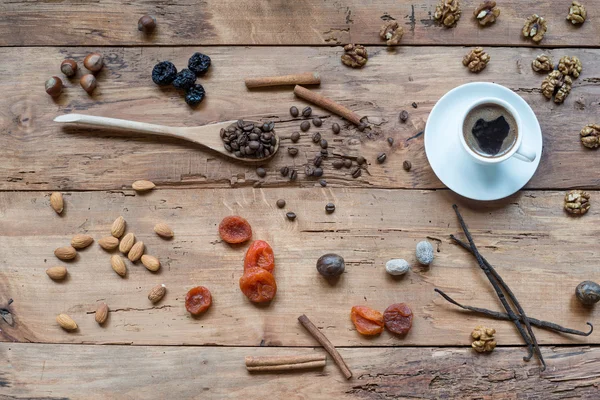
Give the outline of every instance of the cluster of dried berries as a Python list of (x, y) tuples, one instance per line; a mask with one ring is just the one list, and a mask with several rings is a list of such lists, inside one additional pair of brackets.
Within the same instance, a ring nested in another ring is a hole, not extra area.
[(193, 107), (202, 102), (205, 96), (205, 91), (202, 85), (196, 83), (196, 77), (204, 75), (210, 67), (211, 63), (210, 57), (204, 54), (197, 52), (188, 60), (188, 68), (177, 72), (175, 65), (168, 61), (160, 62), (154, 66), (152, 73), (152, 79), (155, 84), (163, 86), (172, 84), (175, 88), (186, 91), (185, 98), (186, 103)]
[(571, 214), (577, 215), (581, 215), (586, 214), (590, 207), (590, 196), (587, 192), (580, 190), (572, 190), (565, 195), (564, 203), (564, 207), (567, 212)]
[(543, 54), (538, 56), (537, 56), (535, 60), (532, 61), (532, 69), (536, 72), (546, 72), (551, 71), (554, 69), (552, 59), (548, 56)]
[(464, 56), (462, 63), (472, 72), (479, 72), (485, 68), (489, 62), (491, 57), (486, 53), (482, 47), (476, 47), (475, 49), (471, 50), (468, 54)]
[(437, 5), (433, 16), (436, 21), (444, 26), (448, 28), (455, 26), (459, 19), (461, 15), (461, 11), (460, 7), (459, 0), (440, 0), (439, 4)]
[(547, 21), (542, 17), (536, 14), (534, 14), (528, 17), (522, 30), (523, 37), (530, 38), (535, 42), (538, 43), (542, 40), (544, 36), (547, 31)]
[(353, 68), (362, 68), (366, 64), (368, 60), (368, 56), (367, 51), (365, 47), (361, 45), (352, 44), (348, 44), (344, 46), (345, 54), (342, 55), (341, 58), (342, 63)]
[(480, 25), (485, 26), (494, 23), (500, 14), (500, 9), (496, 5), (495, 1), (486, 0), (477, 7), (473, 13), (475, 17), (478, 21)]
[[(557, 65), (557, 69), (552, 71), (543, 81), (541, 87), (542, 93), (546, 98), (551, 99), (554, 95), (554, 102), (558, 104), (563, 103), (564, 101), (571, 91), (573, 78), (578, 78), (582, 70), (582, 65), (580, 60), (576, 57), (563, 56)], [(532, 65), (535, 71), (536, 65), (536, 61), (541, 57), (540, 55)], [(540, 66), (547, 68), (548, 65), (540, 64)], [(547, 63), (551, 63), (548, 57)]]
[(569, 9), (569, 12), (566, 18), (570, 22), (575, 25), (582, 24), (584, 23), (587, 15), (587, 11), (583, 5), (577, 1), (573, 1)]
[(600, 146), (600, 125), (596, 124), (589, 124), (583, 128), (580, 133), (581, 137), (581, 141), (584, 146), (588, 148), (596, 148)]
[(489, 352), (493, 351), (496, 346), (496, 342), (494, 336), (496, 332), (494, 328), (489, 328), (482, 326), (478, 326), (472, 331), (471, 336), (474, 340), (472, 343), (472, 348), (476, 351), (481, 353), (484, 352)]
[(389, 46), (398, 45), (400, 42), (404, 32), (403, 28), (399, 26), (398, 22), (394, 20), (390, 20), (383, 25), (380, 30), (379, 34), (381, 39), (386, 41), (386, 44)]

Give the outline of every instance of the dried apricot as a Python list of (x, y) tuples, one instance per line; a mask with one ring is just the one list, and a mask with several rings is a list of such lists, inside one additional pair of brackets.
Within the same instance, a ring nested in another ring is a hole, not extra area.
[(370, 336), (380, 334), (384, 328), (384, 320), (383, 316), (380, 312), (365, 306), (354, 306), (351, 310), (351, 318), (357, 330), (360, 334)]
[(198, 315), (204, 312), (211, 306), (212, 302), (212, 297), (210, 291), (205, 287), (201, 286), (197, 286), (189, 290), (187, 294), (186, 293), (185, 304), (186, 310), (193, 315)]
[(397, 303), (389, 306), (384, 312), (383, 316), (386, 328), (391, 332), (399, 335), (403, 335), (409, 332), (412, 326), (413, 314), (409, 306), (404, 303)]
[(238, 216), (228, 216), (222, 220), (219, 226), (219, 234), (224, 241), (231, 244), (235, 244), (242, 243), (250, 239), (252, 235), (251, 225), (243, 218)]
[(249, 268), (244, 273), (239, 282), (240, 288), (245, 296), (251, 301), (257, 303), (269, 302), (274, 298), (277, 288), (274, 276), (267, 270), (260, 268)]
[(261, 268), (271, 272), (273, 271), (275, 265), (274, 262), (274, 254), (272, 248), (266, 241), (258, 240), (254, 241), (247, 251), (244, 262), (244, 270), (251, 268)]

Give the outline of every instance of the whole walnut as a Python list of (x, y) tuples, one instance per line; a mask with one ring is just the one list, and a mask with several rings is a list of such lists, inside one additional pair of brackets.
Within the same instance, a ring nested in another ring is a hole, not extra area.
[(478, 326), (472, 331), (471, 336), (474, 340), (472, 343), (472, 348), (478, 352), (489, 352), (493, 351), (496, 346), (496, 342), (494, 336), (496, 332), (494, 328), (489, 328), (482, 326)]
[(523, 36), (531, 38), (534, 42), (539, 43), (543, 38), (547, 30), (547, 23), (545, 19), (536, 14), (534, 14), (528, 17), (522, 31)]
[(551, 99), (554, 95), (554, 102), (558, 104), (562, 103), (571, 91), (572, 84), (572, 80), (570, 76), (566, 76), (557, 70), (553, 70), (543, 81), (541, 87), (542, 93), (546, 98)]
[(533, 60), (532, 65), (532, 69), (537, 72), (544, 72), (551, 71), (555, 68), (553, 68), (553, 63), (550, 57), (546, 55), (542, 54), (542, 55), (537, 56), (535, 60)]
[(569, 9), (569, 12), (566, 18), (567, 20), (571, 21), (571, 23), (575, 25), (584, 23), (587, 15), (587, 11), (583, 5), (577, 1), (573, 1)]
[(495, 1), (486, 0), (477, 7), (473, 13), (475, 17), (478, 21), (480, 25), (485, 26), (489, 24), (494, 23), (500, 14), (500, 9), (496, 5)]
[(558, 66), (558, 70), (564, 75), (569, 75), (574, 78), (578, 78), (582, 70), (582, 65), (580, 60), (575, 56), (571, 57), (567, 56), (563, 56), (559, 61)]
[(600, 146), (600, 125), (596, 124), (588, 124), (582, 129), (580, 133), (581, 137), (581, 141), (584, 146), (588, 148), (596, 148)]
[(436, 7), (433, 17), (438, 23), (443, 24), (446, 28), (453, 27), (457, 23), (461, 15), (461, 11), (460, 7), (459, 0), (440, 0), (439, 4)]
[(484, 69), (487, 65), (490, 60), (490, 56), (486, 53), (482, 47), (477, 47), (464, 56), (462, 63), (472, 72), (478, 72)]
[(580, 215), (586, 214), (590, 207), (590, 196), (587, 192), (580, 190), (572, 190), (565, 195), (564, 203), (564, 207), (567, 212), (571, 214)]
[(389, 46), (398, 45), (400, 42), (404, 32), (403, 28), (399, 26), (398, 22), (394, 20), (390, 20), (385, 24), (381, 27), (379, 35), (382, 40), (386, 40), (386, 44)]
[(341, 56), (342, 63), (353, 68), (362, 68), (366, 64), (368, 60), (368, 56), (367, 51), (365, 47), (361, 45), (349, 44), (344, 46), (345, 54)]

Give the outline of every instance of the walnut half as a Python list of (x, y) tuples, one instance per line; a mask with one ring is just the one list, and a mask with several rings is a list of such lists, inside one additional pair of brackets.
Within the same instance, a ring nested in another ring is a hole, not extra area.
[(489, 328), (482, 326), (478, 326), (472, 331), (471, 336), (474, 340), (472, 343), (472, 348), (478, 352), (489, 352), (493, 351), (496, 346), (496, 342), (494, 336), (496, 332), (494, 328)]
[(531, 38), (534, 42), (539, 43), (543, 38), (547, 30), (547, 23), (545, 19), (536, 14), (534, 14), (528, 17), (522, 31), (523, 36)]
[(385, 24), (381, 27), (379, 35), (382, 40), (386, 40), (386, 44), (389, 46), (397, 45), (399, 44), (404, 32), (403, 28), (399, 26), (398, 22), (394, 20), (390, 20)]
[(361, 45), (349, 44), (344, 46), (345, 54), (341, 56), (342, 63), (353, 68), (362, 68), (366, 64), (368, 60), (368, 56), (367, 51), (365, 47)]
[(575, 56), (570, 57), (568, 56), (563, 56), (559, 61), (557, 68), (564, 75), (569, 75), (574, 78), (578, 78), (582, 70), (582, 65), (580, 60)]
[(587, 192), (580, 190), (570, 190), (565, 196), (564, 203), (564, 207), (567, 212), (571, 214), (580, 215), (586, 214), (590, 207), (590, 196)]
[(532, 69), (536, 72), (545, 72), (552, 71), (553, 69), (553, 63), (550, 57), (546, 55), (542, 54), (542, 55), (537, 56), (535, 60), (533, 60), (532, 65)]
[(580, 133), (581, 137), (581, 141), (584, 146), (588, 148), (596, 148), (600, 146), (600, 125), (596, 124), (588, 124), (582, 129)]
[(469, 52), (463, 59), (462, 63), (472, 72), (479, 72), (485, 68), (490, 60), (491, 57), (486, 53), (482, 47), (477, 47)]
[(441, 24), (448, 28), (455, 26), (459, 19), (461, 15), (461, 11), (460, 7), (459, 0), (440, 0), (439, 4), (437, 5), (433, 16), (436, 21)]
[(495, 1), (486, 0), (477, 7), (473, 13), (475, 17), (478, 21), (480, 25), (485, 26), (489, 24), (494, 23), (500, 14), (500, 9), (496, 5)]
[(572, 81), (571, 77), (564, 75), (558, 70), (553, 70), (543, 81), (541, 87), (542, 93), (546, 98), (551, 99), (554, 95), (554, 102), (558, 104), (562, 103), (571, 91)]
[(581, 3), (577, 1), (573, 1), (569, 9), (569, 12), (566, 18), (568, 20), (575, 25), (584, 23), (587, 15), (587, 12), (585, 8)]

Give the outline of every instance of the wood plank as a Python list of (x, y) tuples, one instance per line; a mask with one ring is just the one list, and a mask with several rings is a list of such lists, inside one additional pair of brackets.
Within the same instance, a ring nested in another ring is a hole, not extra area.
[[(296, 354), (299, 350), (262, 348), (94, 346), (12, 344), (0, 344), (0, 354), (5, 362), (0, 364), (0, 399), (27, 398), (57, 399), (61, 398), (114, 399), (153, 398), (237, 398), (258, 399), (272, 397), (275, 393), (277, 398), (346, 399), (420, 398), (425, 399), (489, 399), (502, 400), (525, 398), (552, 400), (569, 398), (597, 399), (599, 395), (600, 373), (600, 349), (586, 347), (542, 348), (548, 359), (549, 369), (542, 374), (533, 362), (525, 363), (521, 358), (523, 350), (516, 348), (498, 348), (490, 355), (481, 355), (464, 348), (346, 348), (339, 350), (354, 372), (354, 378), (347, 382), (329, 359), (324, 370), (279, 374), (249, 374), (244, 367), (244, 355), (281, 355)], [(306, 353), (323, 353), (323, 349), (302, 349)]]
[[(296, 320), (304, 312), (338, 346), (421, 346), (468, 345), (471, 330), (480, 323), (495, 326), (500, 345), (522, 344), (512, 325), (460, 312), (432, 291), (437, 287), (466, 304), (498, 310), (502, 309), (489, 283), (471, 256), (449, 242), (448, 234), (460, 232), (451, 204), (458, 201), (482, 251), (510, 285), (529, 315), (576, 329), (587, 330), (586, 320), (597, 324), (600, 310), (582, 307), (574, 296), (575, 285), (584, 280), (598, 280), (596, 243), (600, 214), (594, 211), (579, 219), (570, 218), (562, 210), (563, 192), (524, 192), (504, 201), (481, 204), (466, 203), (449, 192), (358, 189), (245, 189), (234, 190), (157, 190), (143, 196), (128, 192), (66, 192), (65, 215), (59, 218), (49, 206), (48, 193), (0, 193), (2, 232), (0, 239), (0, 306), (13, 297), (14, 328), (0, 321), (1, 341), (78, 343), (306, 346), (314, 343)], [(96, 244), (81, 252), (75, 262), (67, 263), (70, 273), (66, 283), (53, 283), (45, 274), (46, 267), (63, 264), (54, 257), (53, 249), (68, 244), (75, 233), (87, 233), (98, 239), (109, 234), (112, 221), (120, 214), (128, 221), (128, 229), (147, 245), (147, 253), (161, 258), (164, 267), (154, 275), (141, 266), (128, 264), (129, 277), (122, 279), (110, 269), (109, 256)], [(220, 241), (216, 229), (222, 217), (232, 214), (244, 215), (252, 225), (255, 238), (269, 241), (275, 250), (278, 293), (272, 305), (260, 307), (250, 304), (238, 288), (246, 246), (232, 247)], [(416, 317), (411, 332), (403, 339), (387, 333), (369, 340), (357, 334), (348, 316), (352, 305), (367, 305), (382, 311), (397, 301), (411, 305)], [(184, 309), (185, 292), (197, 284), (210, 288), (215, 302), (207, 314), (195, 320)], [(336, 252), (346, 259), (347, 271), (335, 285), (328, 284), (315, 270), (316, 259), (327, 252)], [(415, 244), (429, 236), (437, 248), (436, 259), (430, 269), (417, 266), (414, 254)], [(600, 343), (598, 334), (573, 338), (537, 329), (541, 344), (568, 344)], [(391, 258), (405, 258), (413, 265), (411, 273), (396, 280), (385, 273), (384, 263)], [(55, 316), (60, 313), (71, 314), (81, 329), (69, 335), (56, 325)], [(163, 241), (152, 232), (153, 225), (161, 220), (170, 224), (176, 233), (173, 241)], [(96, 325), (93, 314), (99, 301), (106, 302), (112, 310), (105, 328)], [(168, 293), (162, 302), (154, 306), (146, 299), (149, 289), (164, 282)], [(333, 214), (325, 214), (324, 205), (333, 201), (337, 207)], [(292, 224), (284, 216), (291, 209), (299, 216)], [(286, 209), (278, 209), (274, 204), (279, 197), (287, 200)], [(592, 192), (593, 200), (600, 192)]]
[[(406, 45), (467, 45), (478, 44), (491, 45), (532, 46), (521, 35), (524, 20), (534, 12), (549, 20), (548, 32), (542, 42), (542, 46), (600, 46), (600, 27), (595, 22), (595, 16), (600, 15), (600, 5), (594, 1), (584, 2), (588, 12), (588, 21), (579, 28), (566, 21), (570, 0), (558, 4), (550, 0), (542, 0), (527, 8), (518, 0), (506, 0), (499, 3), (501, 15), (495, 25), (482, 29), (471, 13), (482, 2), (478, 0), (461, 0), (463, 15), (456, 28), (448, 29), (437, 26), (432, 17), (439, 0), (384, 0), (373, 2), (346, 0), (327, 2), (316, 0), (290, 1), (236, 1), (232, 0), (196, 2), (188, 0), (174, 2), (133, 0), (125, 3), (117, 0), (101, 0), (93, 3), (77, 2), (5, 1), (0, 12), (0, 46), (13, 46), (84, 45), (88, 46), (125, 45), (332, 45), (350, 42), (379, 45), (381, 41), (378, 34), (384, 19), (394, 18), (406, 29), (402, 42)], [(146, 13), (154, 14), (158, 20), (157, 30), (150, 38), (137, 31), (137, 20)]]
[[(598, 187), (597, 154), (582, 147), (578, 139), (579, 131), (585, 123), (596, 122), (600, 101), (600, 50), (561, 49), (548, 52), (556, 59), (570, 53), (581, 58), (585, 69), (564, 105), (557, 106), (538, 93), (542, 77), (530, 69), (530, 61), (541, 52), (537, 49), (509, 48), (489, 48), (493, 60), (481, 74), (472, 74), (460, 63), (466, 49), (441, 47), (401, 48), (391, 53), (382, 47), (371, 48), (372, 59), (364, 70), (351, 70), (340, 64), (340, 49), (299, 47), (277, 48), (258, 47), (246, 48), (213, 47), (205, 50), (213, 57), (213, 69), (202, 81), (209, 95), (198, 111), (191, 110), (175, 90), (158, 88), (149, 78), (153, 64), (162, 59), (171, 59), (179, 66), (185, 65), (193, 49), (186, 48), (107, 48), (103, 50), (108, 64), (100, 76), (96, 94), (90, 99), (75, 82), (66, 82), (67, 87), (56, 103), (42, 91), (42, 82), (56, 72), (63, 57), (83, 58), (89, 48), (6, 48), (0, 50), (2, 59), (11, 61), (0, 64), (0, 75), (17, 78), (0, 80), (0, 131), (0, 148), (4, 149), (0, 165), (0, 190), (77, 190), (120, 189), (141, 178), (149, 179), (163, 187), (195, 187), (283, 186), (291, 184), (277, 172), (284, 165), (295, 165), (301, 173), (296, 185), (307, 187), (319, 186), (317, 180), (304, 178), (304, 167), (320, 150), (307, 136), (315, 131), (314, 127), (297, 143), (301, 153), (294, 159), (287, 155), (286, 147), (290, 145), (289, 135), (299, 128), (300, 121), (291, 119), (288, 110), (291, 105), (304, 106), (303, 102), (295, 99), (290, 88), (247, 91), (242, 80), (248, 76), (282, 74), (297, 71), (318, 70), (323, 78), (321, 92), (378, 124), (362, 133), (350, 126), (335, 137), (329, 128), (338, 118), (316, 108), (315, 113), (326, 118), (321, 131), (330, 144), (331, 152), (356, 156), (362, 153), (370, 161), (369, 172), (355, 180), (348, 169), (334, 170), (329, 159), (325, 163), (325, 177), (331, 186), (435, 189), (443, 187), (430, 168), (424, 154), (422, 137), (412, 138), (423, 130), (428, 114), (437, 100), (450, 89), (467, 82), (491, 81), (510, 87), (528, 101), (539, 118), (544, 136), (544, 151), (540, 168), (527, 187), (534, 189), (545, 188)], [(267, 167), (268, 177), (260, 180), (252, 167), (233, 164), (183, 142), (144, 136), (124, 137), (118, 133), (64, 128), (52, 121), (55, 116), (69, 112), (78, 112), (164, 124), (193, 126), (205, 123), (240, 118), (270, 118), (276, 120), (276, 129), (284, 139), (281, 152)], [(388, 160), (381, 166), (374, 161), (380, 151), (388, 152)], [(406, 125), (397, 120), (402, 108), (411, 112)], [(403, 171), (401, 165), (407, 158), (414, 165), (410, 174)], [(396, 138), (392, 150), (386, 140), (387, 136)], [(418, 103), (418, 109), (411, 108), (412, 102)]]

